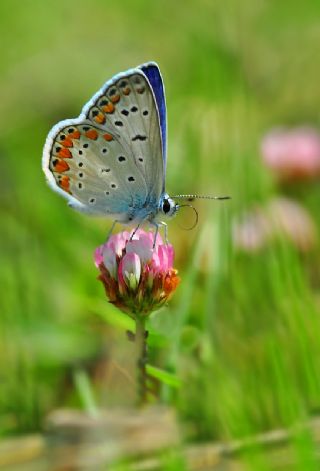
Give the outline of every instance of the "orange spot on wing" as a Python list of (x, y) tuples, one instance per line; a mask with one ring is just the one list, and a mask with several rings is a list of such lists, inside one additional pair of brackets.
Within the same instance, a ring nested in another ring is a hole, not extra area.
[(96, 140), (98, 137), (98, 132), (96, 130), (92, 129), (91, 129), (85, 133), (86, 137), (90, 138), (88, 139)]
[(107, 133), (103, 135), (103, 138), (107, 141), (111, 141), (113, 140), (113, 136), (111, 134)]
[(59, 186), (64, 190), (68, 192), (70, 192), (70, 178), (67, 176), (63, 176), (58, 182)]
[(138, 88), (136, 89), (137, 93), (141, 94), (145, 91), (145, 87), (140, 87), (142, 88)]
[(65, 147), (73, 147), (73, 143), (71, 139), (65, 138), (67, 139), (65, 139), (61, 141), (60, 140), (60, 144), (64, 146)]
[(56, 172), (61, 173), (70, 169), (70, 168), (66, 161), (65, 160), (61, 160), (55, 159), (53, 162), (53, 167)]
[(69, 134), (69, 138), (72, 139), (79, 139), (80, 137), (80, 132), (78, 130), (74, 131), (75, 132)]
[(128, 87), (127, 87), (123, 90), (123, 94), (125, 95), (129, 95), (131, 93), (131, 89)]
[(120, 99), (120, 95), (113, 95), (115, 96), (110, 97), (111, 102), (114, 103), (118, 103)]
[(113, 113), (115, 111), (115, 107), (114, 107), (113, 103), (109, 103), (102, 108), (104, 112), (105, 111), (107, 113)]
[(65, 148), (62, 148), (58, 153), (59, 156), (63, 158), (72, 158), (72, 154), (69, 149)]
[(104, 124), (106, 120), (106, 119), (103, 113), (101, 112), (94, 118), (96, 122), (100, 124)]

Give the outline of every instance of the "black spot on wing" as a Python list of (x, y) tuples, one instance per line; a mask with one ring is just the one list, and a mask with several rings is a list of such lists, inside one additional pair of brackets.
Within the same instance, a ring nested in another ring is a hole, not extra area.
[(141, 141), (145, 141), (147, 138), (147, 136), (144, 136), (139, 134), (135, 136), (132, 139), (133, 142), (138, 140)]

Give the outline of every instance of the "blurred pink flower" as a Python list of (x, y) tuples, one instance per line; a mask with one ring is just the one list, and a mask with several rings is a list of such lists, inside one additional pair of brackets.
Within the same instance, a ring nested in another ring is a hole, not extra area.
[(249, 213), (240, 221), (234, 225), (233, 235), (234, 243), (237, 248), (247, 252), (256, 252), (278, 237), (284, 237), (290, 240), (297, 249), (303, 252), (306, 252), (314, 247), (316, 238), (316, 227), (314, 222), (305, 208), (292, 200), (278, 197), (273, 199), (264, 207), (257, 207)]
[(267, 134), (263, 139), (261, 145), (262, 158), (266, 165), (282, 180), (297, 180), (310, 179), (320, 175), (320, 134), (315, 130), (308, 127), (299, 127), (290, 130), (283, 128), (276, 129)]
[(107, 242), (96, 249), (94, 257), (95, 264), (100, 270), (99, 279), (103, 282), (109, 301), (134, 318), (137, 314), (146, 316), (163, 305), (172, 295), (178, 285), (180, 280), (175, 269), (173, 268), (174, 252), (172, 245), (164, 244), (159, 233), (156, 239), (155, 247), (153, 249), (154, 237), (153, 232), (146, 232), (138, 229), (131, 240), (131, 233), (125, 231), (110, 236)]

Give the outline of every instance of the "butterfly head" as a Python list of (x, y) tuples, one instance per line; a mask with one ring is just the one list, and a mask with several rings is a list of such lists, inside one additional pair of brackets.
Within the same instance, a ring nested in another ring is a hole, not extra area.
[[(186, 230), (191, 230), (197, 225), (198, 219), (198, 213), (196, 209), (190, 204), (182, 204), (176, 203), (174, 199), (170, 197), (166, 192), (160, 201), (159, 212), (164, 215), (170, 218), (174, 216), (180, 208), (186, 207), (190, 208), (194, 211), (195, 217), (194, 224)], [(173, 197), (175, 198), (185, 200), (191, 202), (197, 199), (214, 199), (221, 200), (230, 199), (230, 196), (220, 196), (198, 195), (185, 194), (183, 195), (177, 195)]]
[(192, 229), (197, 225), (198, 219), (198, 214), (195, 208), (190, 204), (180, 204), (176, 203), (174, 199), (171, 198), (168, 194), (164, 194), (160, 202), (159, 211), (160, 215), (162, 216), (166, 216), (167, 218), (171, 218), (176, 215), (176, 214), (180, 208), (186, 207), (190, 208), (194, 211), (195, 217), (194, 224), (193, 222), (192, 226), (187, 228), (187, 230), (191, 230)]

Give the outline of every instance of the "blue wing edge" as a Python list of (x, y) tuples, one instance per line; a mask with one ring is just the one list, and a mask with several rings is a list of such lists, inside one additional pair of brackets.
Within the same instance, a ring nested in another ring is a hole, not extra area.
[(150, 83), (155, 96), (159, 114), (160, 125), (161, 131), (162, 147), (162, 151), (164, 163), (164, 169), (166, 166), (167, 138), (167, 127), (166, 106), (164, 85), (160, 70), (156, 62), (149, 62), (138, 66), (143, 72), (146, 76)]

